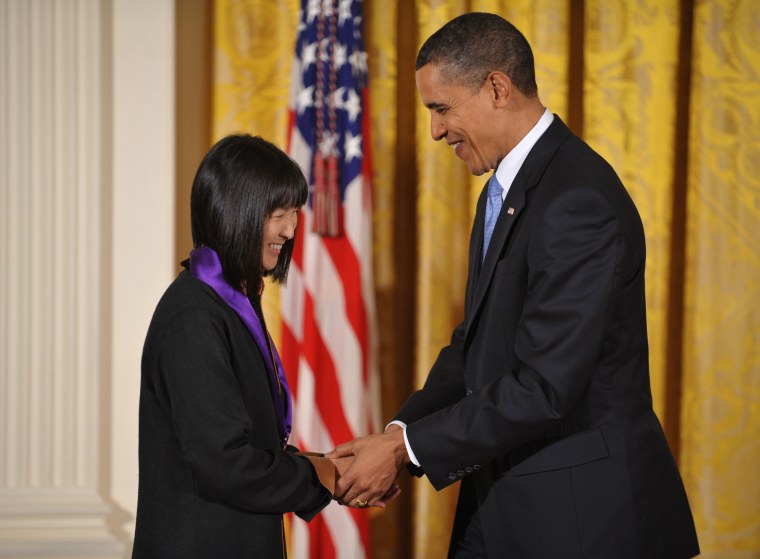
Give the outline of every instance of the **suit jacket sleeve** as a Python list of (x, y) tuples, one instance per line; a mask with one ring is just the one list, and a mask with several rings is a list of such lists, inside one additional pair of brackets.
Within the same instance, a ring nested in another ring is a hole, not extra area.
[(462, 375), (463, 367), (463, 352), (464, 322), (454, 329), (450, 344), (442, 349), (428, 376), (422, 389), (412, 394), (397, 413), (393, 420), (401, 420), (407, 425), (458, 401), (465, 396), (465, 388)]
[[(593, 187), (567, 188), (545, 205), (532, 231), (527, 249), (528, 285), (514, 341), (519, 368), (491, 374), (494, 381), (478, 387), (467, 397), (409, 425), (407, 431), (409, 442), (432, 484), (439, 489), (459, 479), (451, 473), (490, 462), (516, 447), (541, 435), (572, 410), (587, 386), (601, 348), (611, 302), (619, 291), (621, 261), (626, 258), (625, 243), (617, 216), (605, 196)], [(489, 302), (499, 297), (499, 289), (508, 289), (509, 274), (493, 277)], [(490, 343), (505, 343), (500, 334), (491, 331), (477, 334), (492, 337)], [(488, 324), (491, 329), (501, 330), (501, 324)]]
[[(330, 493), (320, 482), (312, 464), (305, 458), (286, 450), (256, 446), (252, 442), (261, 426), (257, 425), (245, 405), (238, 382), (233, 370), (233, 350), (226, 332), (231, 324), (203, 307), (189, 307), (178, 313), (169, 323), (159, 343), (156, 390), (167, 407), (185, 459), (189, 462), (204, 492), (242, 509), (259, 513), (282, 513), (294, 511), (308, 520), (330, 502)], [(249, 374), (266, 374), (249, 368)]]

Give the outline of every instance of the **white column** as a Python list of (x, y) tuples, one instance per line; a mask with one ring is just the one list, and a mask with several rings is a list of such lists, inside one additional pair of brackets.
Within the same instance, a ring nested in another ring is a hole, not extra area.
[(102, 57), (108, 38), (103, 31), (104, 3), (88, 0), (0, 0), (0, 257), (2, 265), (0, 292), (0, 362), (3, 376), (0, 397), (0, 557), (124, 557), (124, 548), (108, 527), (109, 506), (104, 496), (101, 453), (105, 440), (102, 425), (107, 422), (107, 408), (101, 404), (108, 372), (104, 367), (107, 343), (102, 305), (109, 292), (103, 281), (108, 266), (107, 247), (102, 243), (109, 170), (103, 165), (109, 158), (104, 102), (109, 80)]
[(0, 0), (0, 558), (122, 558), (128, 555), (137, 495), (137, 400), (142, 339), (155, 303), (173, 275), (174, 125), (173, 0)]

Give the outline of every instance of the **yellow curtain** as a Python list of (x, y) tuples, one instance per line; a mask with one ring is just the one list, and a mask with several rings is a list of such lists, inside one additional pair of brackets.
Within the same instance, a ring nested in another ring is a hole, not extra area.
[(636, 203), (645, 226), (648, 252), (646, 273), (647, 305), (652, 389), (656, 412), (663, 419), (665, 410), (665, 391), (668, 295), (675, 147), (676, 104), (675, 100), (680, 25), (679, 0), (652, 0), (633, 3), (612, 3), (602, 0), (587, 0), (585, 4), (584, 85), (584, 139), (610, 162), (616, 170)]
[[(462, 316), (468, 238), (477, 197), (485, 178), (473, 178), (445, 144), (430, 139), (429, 118), (414, 89), (414, 58), (421, 43), (448, 20), (469, 10), (501, 13), (523, 31), (535, 50), (539, 91), (543, 103), (573, 127), (616, 168), (633, 197), (645, 223), (648, 250), (647, 289), (652, 382), (656, 411), (665, 422), (689, 492), (705, 557), (760, 557), (760, 403), (760, 135), (760, 6), (756, 0), (677, 0), (632, 2), (593, 0), (365, 0), (365, 41), (369, 53), (374, 201), (374, 254), (382, 361), (383, 419), (388, 419), (411, 391), (421, 385), (435, 357)], [(260, 134), (284, 147), (290, 74), (299, 0), (214, 0), (213, 139), (238, 130)], [(402, 480), (404, 495), (373, 521), (374, 557), (440, 558), (446, 555), (457, 488), (436, 494), (425, 480)], [(264, 304), (275, 338), (279, 330), (277, 291), (269, 286)]]
[[(448, 343), (453, 327), (462, 320), (467, 266), (468, 241), (473, 212), (469, 170), (454, 156), (450, 147), (444, 142), (432, 142), (429, 117), (417, 95), (416, 122), (416, 151), (418, 174), (417, 197), (417, 229), (415, 237), (418, 263), (415, 314), (415, 390), (422, 385), (432, 364), (441, 348)], [(458, 484), (437, 494), (429, 483), (414, 483), (414, 518), (426, 520), (414, 524), (413, 557), (422, 558), (445, 557), (451, 529), (458, 490)], [(449, 20), (468, 9), (466, 1), (436, 2), (432, 0), (417, 2), (417, 16), (418, 38), (422, 41)]]
[(399, 140), (399, 133), (397, 129), (398, 55), (396, 48), (397, 41), (398, 9), (395, 3), (368, 2), (365, 8), (365, 35), (369, 69), (370, 108), (372, 119), (373, 190), (374, 248), (375, 288), (379, 291), (385, 291), (394, 284), (395, 268), (392, 256), (393, 248), (394, 184), (397, 163), (393, 148)]
[(704, 558), (760, 557), (760, 342), (760, 132), (760, 5), (756, 2), (720, 1), (698, 2), (694, 14), (693, 68), (691, 88), (687, 214), (687, 242), (682, 423), (681, 467), (694, 511)]
[(229, 133), (243, 131), (262, 136), (284, 148), (286, 140), (290, 71), (293, 59), (300, 0), (280, 0), (273, 2), (258, 0), (217, 0), (214, 5), (214, 37), (213, 132), (215, 140)]

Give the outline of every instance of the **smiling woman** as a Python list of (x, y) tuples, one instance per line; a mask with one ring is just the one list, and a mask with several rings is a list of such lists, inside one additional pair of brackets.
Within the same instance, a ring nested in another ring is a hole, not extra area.
[[(262, 277), (271, 275), (275, 282), (285, 283), (292, 253), (298, 209), (306, 202), (308, 187), (300, 167), (276, 146), (261, 138), (244, 135), (230, 135), (218, 142), (205, 157), (196, 174), (191, 195), (191, 225), (194, 248), (205, 246), (218, 252), (226, 280), (233, 286), (245, 286), (246, 290), (257, 293), (262, 289)], [(263, 247), (262, 252), (250, 250), (250, 247)], [(275, 256), (271, 244), (280, 246)]]
[(184, 269), (162, 297), (152, 319), (143, 350), (140, 403), (139, 486), (134, 557), (284, 557), (282, 514), (291, 511), (308, 521), (330, 502), (339, 462), (319, 456), (303, 456), (287, 445), (292, 419), (290, 392), (280, 358), (268, 333), (261, 308), (264, 275), (281, 284), (286, 280), (298, 221), (298, 213), (307, 196), (307, 184), (298, 165), (274, 145), (258, 137), (234, 134), (219, 141), (204, 158), (194, 180), (191, 196), (191, 221), (194, 247)]
[(262, 254), (262, 270), (265, 272), (271, 272), (276, 266), (281, 253), (286, 242), (294, 238), (295, 232), (298, 223), (299, 207), (293, 207), (291, 208), (277, 208), (266, 220), (264, 226), (264, 240)]

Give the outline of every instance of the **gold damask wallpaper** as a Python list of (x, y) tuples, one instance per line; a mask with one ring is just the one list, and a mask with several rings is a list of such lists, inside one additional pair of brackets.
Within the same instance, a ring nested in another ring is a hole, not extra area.
[(586, 26), (584, 57), (586, 73), (583, 96), (584, 108), (584, 139), (610, 162), (633, 197), (645, 224), (648, 253), (646, 274), (652, 390), (657, 414), (664, 418), (665, 406), (665, 368), (667, 325), (669, 263), (674, 175), (677, 73), (680, 20), (679, 1), (612, 2), (601, 0), (588, 0), (586, 4)]
[(686, 240), (683, 394), (681, 406), (681, 468), (696, 517), (704, 557), (717, 558), (760, 557), (760, 111), (760, 6), (757, 1), (697, 2), (694, 13), (694, 35), (692, 65)]
[[(493, 11), (503, 15), (523, 31), (535, 50), (540, 99), (613, 164), (635, 200), (645, 225), (648, 251), (647, 286), (652, 382), (655, 404), (680, 464), (695, 515), (704, 558), (760, 559), (760, 230), (760, 0), (415, 0), (365, 0), (365, 40), (369, 55), (374, 185), (374, 253), (382, 358), (383, 420), (388, 418), (411, 390), (418, 386), (462, 313), (468, 235), (482, 179), (473, 178), (443, 143), (431, 142), (428, 116), (417, 97), (414, 84), (414, 57), (423, 40), (443, 23), (466, 11)], [(212, 129), (214, 139), (238, 129), (261, 134), (285, 147), (290, 70), (299, 0), (216, 0), (213, 4), (213, 40)], [(425, 481), (403, 481), (404, 495), (373, 521), (373, 557), (441, 558), (446, 552), (457, 488), (436, 494)], [(265, 299), (273, 330), (277, 331), (277, 291), (269, 287)]]

